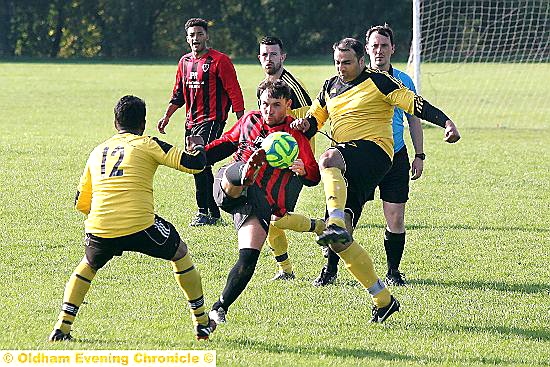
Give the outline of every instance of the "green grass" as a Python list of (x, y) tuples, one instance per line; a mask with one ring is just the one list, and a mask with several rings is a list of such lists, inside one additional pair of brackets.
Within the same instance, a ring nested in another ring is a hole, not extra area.
[[(154, 125), (167, 105), (176, 65), (33, 63), (1, 63), (0, 68), (0, 159), (1, 165), (0, 294), (1, 349), (216, 349), (218, 366), (409, 366), (462, 365), (548, 366), (550, 345), (550, 229), (550, 133), (547, 103), (521, 113), (525, 122), (498, 127), (492, 119), (455, 119), (464, 138), (456, 146), (442, 143), (442, 129), (425, 129), (425, 150), (428, 156), (423, 177), (411, 185), (411, 199), (407, 207), (407, 247), (402, 267), (410, 281), (411, 287), (392, 289), (402, 303), (402, 310), (383, 325), (369, 325), (370, 301), (365, 291), (342, 268), (336, 285), (318, 290), (310, 285), (324, 262), (311, 235), (290, 233), (289, 238), (297, 279), (288, 283), (269, 283), (275, 269), (273, 258), (264, 250), (250, 285), (230, 310), (229, 323), (218, 328), (210, 343), (197, 343), (193, 338), (187, 307), (166, 262), (132, 253), (115, 259), (98, 274), (73, 328), (77, 343), (53, 345), (45, 341), (57, 317), (65, 282), (82, 256), (83, 217), (71, 208), (77, 182), (91, 148), (114, 133), (112, 109), (118, 97), (132, 92), (148, 102), (148, 134), (156, 134)], [(195, 210), (192, 177), (161, 167), (154, 187), (157, 212), (174, 223), (190, 247), (202, 275), (207, 303), (211, 304), (223, 289), (227, 273), (236, 258), (236, 237), (228, 216), (223, 216), (227, 225), (204, 229), (187, 227)], [(379, 274), (383, 274), (385, 261), (382, 243), (384, 223), (379, 200), (366, 205), (355, 237), (372, 255)], [(437, 103), (444, 110), (468, 110), (453, 97), (459, 90), (476, 88), (469, 76), (479, 72), (499, 83), (507, 66), (493, 65), (489, 72), (473, 65), (462, 82), (440, 82)], [(262, 76), (256, 64), (238, 64), (237, 68), (248, 110), (255, 107), (255, 86)], [(304, 81), (314, 96), (332, 71), (332, 66), (292, 66), (288, 67)], [(304, 189), (297, 210), (318, 217), (324, 213), (322, 187)], [(164, 140), (181, 145), (183, 137), (183, 114), (180, 110), (172, 121)], [(318, 137), (318, 154), (327, 145), (325, 137)], [(539, 80), (549, 77), (546, 65)]]

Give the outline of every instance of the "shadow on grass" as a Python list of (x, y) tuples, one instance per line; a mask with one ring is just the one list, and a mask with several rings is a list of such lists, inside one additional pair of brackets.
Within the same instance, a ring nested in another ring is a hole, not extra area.
[[(550, 331), (543, 329), (528, 329), (513, 327), (506, 327), (502, 326), (490, 327), (468, 326), (461, 325), (463, 326), (448, 327), (450, 331), (456, 331), (482, 333), (486, 333), (503, 335), (515, 337), (519, 337), (531, 340), (538, 341), (550, 341)], [(438, 325), (439, 329), (442, 328)]]
[(541, 293), (546, 293), (550, 294), (550, 285), (542, 283), (511, 284), (498, 281), (481, 281), (477, 280), (469, 281), (454, 281), (444, 280), (422, 279), (411, 279), (407, 282), (411, 285), (426, 285), (430, 286), (453, 287), (469, 290), (473, 289), (478, 290), (487, 290), (506, 291), (526, 293), (530, 294)]
[(252, 348), (261, 351), (278, 354), (282, 353), (286, 353), (304, 355), (319, 356), (323, 355), (335, 357), (368, 358), (376, 358), (384, 360), (390, 360), (413, 361), (417, 359), (416, 357), (395, 353), (361, 348), (357, 349), (334, 347), (323, 349), (319, 347), (309, 347), (301, 345), (297, 346), (290, 344), (286, 344), (274, 342), (265, 342), (257, 340), (248, 339), (245, 337), (239, 337), (237, 338), (228, 338), (225, 342), (228, 346), (233, 346), (237, 349), (247, 349)]
[[(512, 226), (477, 226), (461, 224), (448, 225), (442, 226), (433, 225), (429, 225), (407, 224), (406, 226), (408, 230), (435, 229), (437, 228), (447, 230), (451, 229), (456, 230), (474, 230), (485, 231), (489, 230), (494, 231), (507, 231), (505, 232), (514, 231), (526, 232), (545, 233), (550, 233), (550, 228), (539, 228)], [(367, 229), (372, 228), (383, 229), (387, 228), (385, 224), (362, 223), (357, 226), (358, 229)]]
[(413, 322), (414, 328), (420, 330), (424, 330), (428, 329), (438, 333), (446, 333), (450, 334), (461, 333), (470, 333), (490, 335), (498, 337), (504, 336), (513, 337), (518, 337), (534, 341), (546, 342), (550, 340), (550, 330), (541, 328), (539, 329), (528, 329), (515, 327), (497, 326), (456, 325), (433, 324), (429, 325), (423, 324), (414, 324)]
[[(307, 355), (313, 360), (323, 355), (338, 358), (352, 358), (363, 359), (368, 358), (372, 360), (373, 358), (388, 361), (416, 362), (424, 364), (429, 362), (434, 363), (443, 364), (452, 362), (454, 364), (470, 364), (474, 363), (478, 364), (497, 365), (518, 365), (526, 362), (522, 360), (506, 360), (501, 358), (489, 357), (468, 357), (460, 358), (452, 357), (446, 358), (439, 356), (430, 355), (425, 357), (375, 350), (363, 349), (365, 348), (356, 349), (336, 347), (331, 347), (324, 350), (318, 347), (309, 347), (301, 345), (297, 346), (289, 344), (276, 343), (272, 343), (249, 339), (245, 337), (240, 337), (236, 338), (229, 338), (224, 342), (228, 346), (232, 346), (237, 350), (242, 349), (245, 354), (247, 350), (253, 349), (278, 355), (282, 353), (294, 354), (302, 356)], [(550, 366), (550, 362), (543, 362), (538, 365)], [(220, 352), (217, 359), (222, 362), (223, 356)]]

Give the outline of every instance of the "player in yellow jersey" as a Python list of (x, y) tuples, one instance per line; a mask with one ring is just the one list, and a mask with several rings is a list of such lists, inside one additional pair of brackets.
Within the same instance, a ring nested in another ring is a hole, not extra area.
[[(262, 38), (259, 44), (259, 51), (258, 58), (264, 72), (265, 80), (274, 81), (279, 79), (283, 81), (289, 86), (291, 104), (287, 114), (296, 118), (304, 117), (312, 102), (310, 97), (303, 84), (288, 71), (284, 66), (286, 54), (282, 41), (278, 37), (267, 36)], [(278, 269), (272, 280), (291, 280), (295, 278), (291, 261), (288, 252), (288, 241), (284, 230), (289, 229), (298, 232), (312, 232), (318, 235), (326, 228), (324, 221), (319, 219), (312, 219), (296, 212), (286, 213), (282, 218), (273, 216), (269, 228), (267, 241), (271, 251), (276, 260)], [(307, 136), (310, 140), (310, 144), (314, 153), (315, 142), (313, 134)], [(260, 88), (257, 92), (258, 103), (260, 103)]]
[(364, 47), (361, 42), (352, 38), (345, 38), (333, 45), (335, 65), (338, 75), (326, 81), (306, 117), (295, 121), (293, 127), (303, 131), (319, 128), (330, 118), (330, 131), (336, 145), (326, 150), (318, 159), (325, 193), (328, 216), (326, 230), (316, 238), (320, 245), (328, 245), (344, 262), (347, 268), (368, 291), (374, 302), (371, 321), (381, 323), (400, 308), (399, 303), (376, 274), (370, 255), (351, 237), (359, 219), (363, 206), (391, 166), (393, 154), (392, 121), (395, 105), (406, 112), (445, 128), (445, 140), (452, 143), (461, 139), (456, 126), (444, 113), (421, 98), (387, 73), (365, 67)]
[(87, 215), (85, 222), (85, 255), (74, 271), (66, 285), (60, 315), (48, 340), (53, 341), (72, 340), (70, 333), (74, 320), (95, 275), (113, 256), (120, 256), (125, 251), (133, 251), (171, 261), (175, 278), (190, 305), (196, 339), (207, 339), (216, 326), (215, 322), (211, 321), (205, 311), (201, 278), (192, 261), (186, 245), (181, 239), (173, 224), (154, 214), (153, 195), (153, 178), (158, 166), (163, 165), (191, 174), (197, 173), (204, 169), (206, 162), (202, 137), (187, 137), (187, 152), (153, 137), (144, 136), (146, 108), (144, 101), (137, 97), (128, 95), (121, 98), (114, 108), (116, 134), (95, 148), (89, 157), (79, 183), (75, 204), (76, 209)]

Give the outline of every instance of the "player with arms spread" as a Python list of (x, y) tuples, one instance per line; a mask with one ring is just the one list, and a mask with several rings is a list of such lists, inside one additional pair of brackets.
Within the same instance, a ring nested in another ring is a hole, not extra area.
[(302, 131), (319, 128), (330, 118), (330, 131), (337, 145), (329, 148), (320, 156), (319, 163), (328, 213), (327, 228), (316, 240), (321, 245), (328, 245), (344, 262), (346, 267), (367, 290), (373, 299), (372, 322), (383, 322), (393, 313), (399, 310), (399, 302), (392, 296), (384, 283), (377, 277), (370, 255), (351, 237), (360, 217), (363, 206), (391, 166), (393, 155), (393, 143), (391, 123), (395, 105), (407, 112), (445, 128), (445, 139), (452, 143), (461, 138), (455, 125), (444, 113), (427, 102), (386, 73), (365, 67), (364, 48), (362, 43), (352, 38), (345, 38), (334, 44), (334, 62), (338, 75), (326, 81), (308, 113), (308, 117), (296, 120), (291, 126)]
[[(378, 186), (383, 205), (383, 211), (386, 222), (386, 229), (384, 235), (384, 246), (387, 262), (386, 284), (397, 286), (406, 286), (404, 275), (399, 269), (405, 246), (405, 205), (408, 200), (410, 180), (415, 180), (421, 177), (424, 165), (423, 133), (421, 121), (418, 117), (404, 112), (400, 107), (395, 107), (392, 122), (392, 126), (394, 146), (394, 155), (391, 168), (386, 174)], [(391, 63), (391, 57), (395, 50), (393, 31), (388, 25), (372, 26), (366, 33), (366, 51), (370, 59), (369, 67), (386, 72), (391, 75), (412, 91), (416, 93), (413, 81), (406, 73), (393, 67)], [(332, 250), (327, 251), (327, 264), (322, 268), (320, 276), (312, 283), (317, 286), (324, 286), (332, 283), (336, 280), (339, 258)], [(406, 116), (415, 156), (410, 164), (404, 138), (404, 116)], [(368, 200), (374, 200), (374, 190), (371, 195)], [(409, 179), (409, 169), (412, 174)]]
[(171, 261), (175, 279), (188, 301), (195, 326), (196, 339), (207, 339), (216, 326), (209, 318), (205, 311), (201, 277), (193, 263), (187, 247), (172, 224), (154, 213), (153, 194), (153, 178), (158, 166), (163, 165), (191, 174), (199, 173), (205, 167), (206, 161), (202, 137), (187, 137), (189, 153), (153, 137), (144, 136), (146, 108), (144, 101), (137, 97), (129, 95), (121, 98), (114, 108), (116, 134), (95, 148), (90, 155), (80, 180), (75, 201), (76, 209), (87, 215), (85, 222), (85, 256), (74, 271), (66, 285), (60, 314), (49, 341), (60, 341), (73, 339), (70, 334), (73, 322), (97, 272), (115, 256), (120, 256), (125, 251), (132, 251)]

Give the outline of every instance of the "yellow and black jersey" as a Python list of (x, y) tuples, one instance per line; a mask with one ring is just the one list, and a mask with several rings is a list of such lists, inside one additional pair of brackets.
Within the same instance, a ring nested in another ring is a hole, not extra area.
[(163, 165), (193, 174), (198, 173), (204, 168), (206, 159), (204, 152), (197, 152), (189, 153), (153, 137), (136, 135), (129, 132), (115, 135), (95, 148), (90, 155), (79, 183), (75, 204), (76, 209), (88, 215), (85, 224), (85, 232), (104, 238), (112, 238), (136, 233), (154, 224), (153, 185), (153, 178), (158, 166)]
[(399, 81), (387, 73), (367, 67), (355, 80), (348, 82), (343, 81), (340, 77), (336, 76), (325, 82), (318, 96), (307, 113), (316, 119), (319, 130), (330, 117), (330, 131), (333, 139), (338, 142), (345, 142), (353, 140), (369, 140), (374, 142), (382, 148), (389, 156), (393, 157), (392, 119), (395, 105), (407, 112), (414, 115), (416, 95)]
[[(285, 69), (283, 71), (279, 79), (283, 80), (290, 88), (291, 94), (291, 106), (288, 114), (296, 118), (301, 118), (305, 117), (307, 112), (311, 106), (312, 102), (311, 98), (303, 83), (299, 79), (295, 78), (292, 74)], [(259, 103), (260, 94), (258, 89), (257, 94), (258, 106), (260, 106)]]
[(291, 108), (290, 115), (296, 118), (304, 118), (312, 103), (311, 97), (310, 97), (308, 92), (302, 82), (285, 69), (283, 69), (280, 79), (284, 81), (290, 87), (292, 103)]

